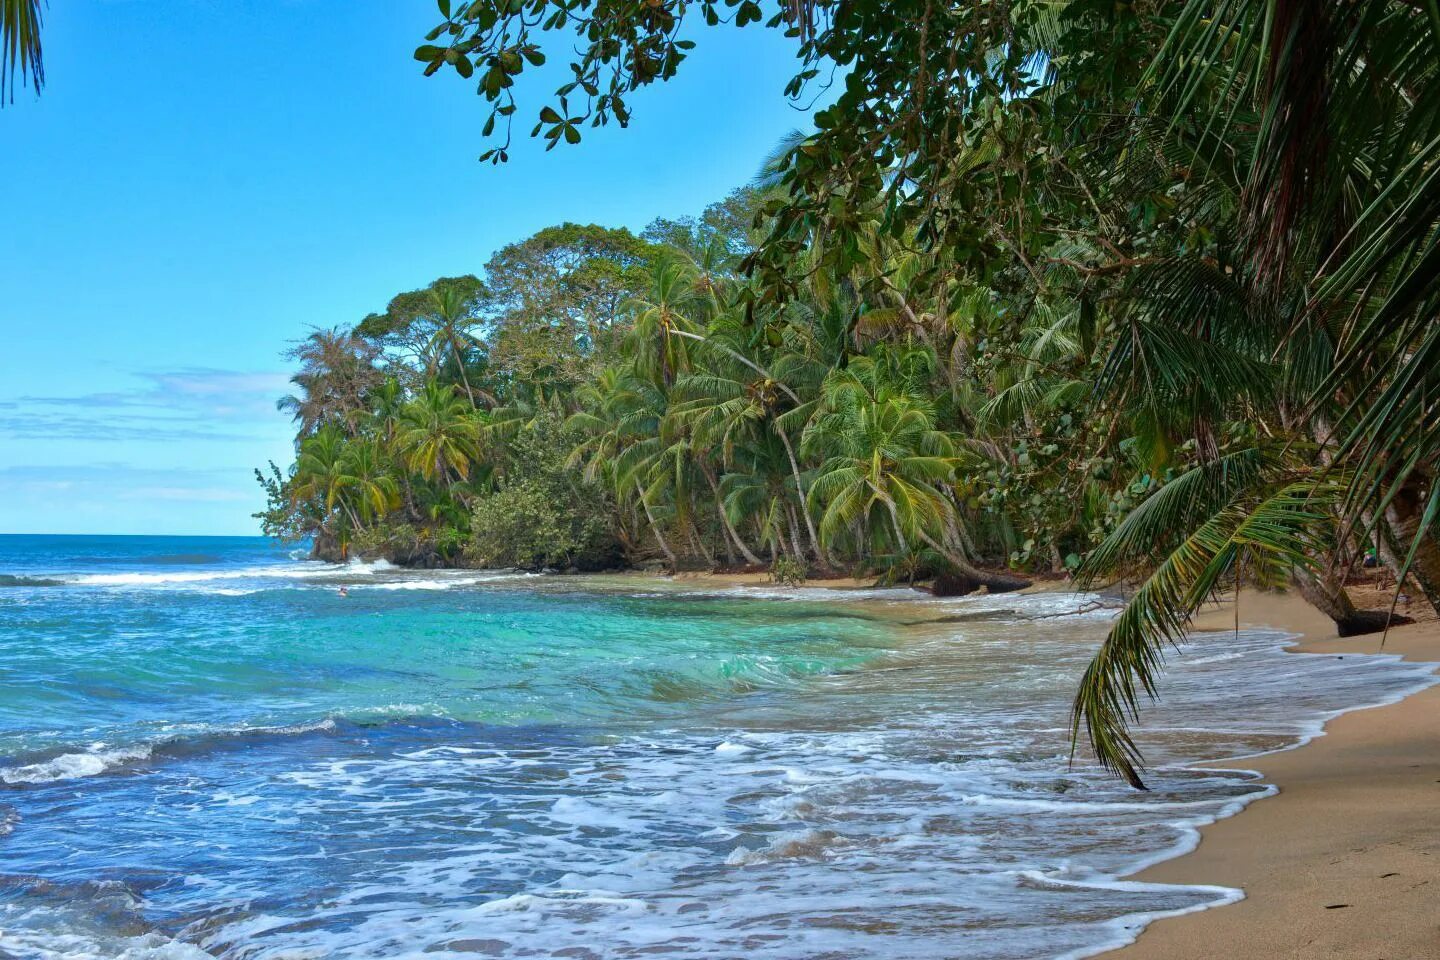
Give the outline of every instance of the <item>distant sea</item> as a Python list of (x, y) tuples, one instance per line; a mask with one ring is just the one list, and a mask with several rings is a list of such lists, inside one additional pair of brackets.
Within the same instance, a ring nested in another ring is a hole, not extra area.
[(470, 571), (403, 571), (378, 562), (329, 567), (260, 538), (0, 536), (0, 958), (76, 959), (537, 957), (744, 960), (1078, 957), (1126, 940), (1149, 917), (1235, 898), (1235, 890), (1137, 884), (1116, 878), (1193, 845), (1195, 828), (1269, 791), (1249, 773), (1193, 769), (1192, 761), (1285, 747), (1311, 734), (1336, 710), (1394, 699), (1430, 682), (1423, 668), (1391, 657), (1285, 655), (1278, 632), (1206, 635), (1171, 657), (1162, 703), (1145, 714), (1153, 790), (1134, 793), (1086, 764), (1069, 765), (1068, 706), (1075, 682), (1113, 612), (1070, 593), (926, 600), (911, 592), (702, 588), (657, 578), (573, 578)]

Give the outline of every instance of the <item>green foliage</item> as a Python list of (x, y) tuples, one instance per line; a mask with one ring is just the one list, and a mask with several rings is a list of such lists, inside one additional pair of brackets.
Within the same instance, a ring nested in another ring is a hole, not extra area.
[(657, 248), (626, 230), (568, 223), (541, 230), (529, 239), (502, 247), (486, 264), (488, 296), (486, 307), (490, 358), (503, 387), (526, 393), (535, 399), (567, 393), (592, 376), (598, 363), (614, 353), (626, 325), (626, 304), (648, 287), (650, 265)]
[(529, 570), (556, 569), (600, 570), (616, 568), (624, 563), (607, 516), (575, 512), (566, 502), (556, 502), (550, 485), (534, 480), (524, 480), (477, 499), (472, 513), (470, 538), (466, 545), (466, 556), (485, 567), (510, 567)]
[(350, 544), (352, 555), (369, 558), (381, 558), (398, 565), (425, 567), (455, 566), (464, 560), (465, 537), (462, 531), (450, 526), (421, 526), (397, 520), (386, 520), (356, 531)]
[(802, 586), (806, 583), (808, 575), (808, 567), (803, 561), (789, 557), (779, 557), (771, 566), (769, 573), (771, 582), (787, 586)]
[(624, 556), (615, 531), (615, 508), (602, 487), (567, 468), (568, 457), (578, 438), (554, 416), (546, 415), (536, 420), (510, 444), (505, 464), (505, 480), (499, 489), (475, 499), (465, 551), (468, 559), (487, 567), (512, 567), (531, 570), (554, 569), (604, 570), (624, 565)]
[(0, 0), (0, 107), (8, 100), (13, 103), (14, 87), (14, 74), (18, 70), (22, 83), (31, 82), (38, 93), (44, 87), (45, 75), (40, 35), (42, 23), (42, 0)]
[[(1261, 586), (1287, 586), (1293, 569), (1313, 565), (1315, 556), (1324, 556), (1334, 533), (1334, 516), (1327, 508), (1336, 503), (1339, 486), (1307, 478), (1246, 484), (1235, 496), (1225, 499), (1196, 526), (1186, 525), (1187, 536), (1164, 554), (1115, 623), (1083, 678), (1074, 707), (1073, 726), (1077, 737), (1083, 725), (1098, 760), (1137, 787), (1143, 786), (1137, 769), (1143, 758), (1126, 728), (1126, 720), (1137, 716), (1141, 691), (1154, 698), (1165, 647), (1181, 643), (1191, 615), (1223, 586), (1245, 573)], [(1181, 493), (1159, 500), (1164, 506), (1148, 513), (1183, 512), (1193, 506), (1189, 485)], [(1113, 538), (1118, 554), (1137, 528), (1149, 526), (1149, 515), (1128, 529), (1122, 525)]]
[(297, 542), (314, 532), (315, 521), (298, 507), (290, 492), (291, 480), (273, 461), (269, 463), (269, 474), (256, 468), (255, 476), (266, 497), (266, 508), (254, 516), (260, 520), (262, 535), (288, 543)]

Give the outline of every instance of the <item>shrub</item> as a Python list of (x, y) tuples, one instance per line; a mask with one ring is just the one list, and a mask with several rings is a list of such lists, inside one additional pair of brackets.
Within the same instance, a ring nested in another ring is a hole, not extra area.
[(624, 557), (614, 526), (615, 507), (599, 484), (590, 482), (566, 464), (566, 456), (576, 439), (556, 418), (542, 417), (511, 440), (504, 482), (497, 490), (480, 496), (473, 504), (465, 553), (471, 563), (486, 567), (510, 567), (533, 570), (548, 568), (590, 570), (610, 569), (624, 565)]
[(531, 480), (525, 480), (480, 498), (472, 510), (470, 539), (466, 551), (467, 557), (480, 566), (537, 570), (547, 568), (594, 570), (617, 566), (620, 561), (619, 551), (607, 515), (598, 512), (581, 515), (542, 484)]
[(808, 573), (808, 567), (804, 562), (790, 557), (779, 557), (773, 563), (770, 570), (770, 578), (771, 582), (789, 586), (799, 586), (805, 584)]

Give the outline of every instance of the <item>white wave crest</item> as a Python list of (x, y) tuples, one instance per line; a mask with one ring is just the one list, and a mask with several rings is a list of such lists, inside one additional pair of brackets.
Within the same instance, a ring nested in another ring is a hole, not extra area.
[(151, 754), (151, 747), (146, 745), (131, 747), (107, 749), (103, 747), (87, 751), (62, 754), (49, 760), (17, 766), (0, 768), (0, 782), (8, 784), (37, 784), (95, 776), (122, 764), (148, 758)]
[(84, 586), (145, 586), (200, 583), (234, 580), (269, 579), (298, 580), (329, 578), (367, 577), (400, 569), (382, 559), (368, 562), (356, 561), (341, 565), (329, 564), (318, 561), (309, 561), (217, 571), (211, 570), (198, 571), (132, 572), (109, 574), (79, 574), (62, 577), (66, 583)]

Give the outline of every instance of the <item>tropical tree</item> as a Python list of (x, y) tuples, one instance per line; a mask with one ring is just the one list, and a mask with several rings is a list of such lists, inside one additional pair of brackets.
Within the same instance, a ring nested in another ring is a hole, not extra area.
[[(703, 355), (704, 367), (679, 379), (672, 394), (671, 419), (693, 430), (698, 440), (707, 447), (719, 447), (724, 465), (734, 461), (737, 444), (754, 444), (760, 431), (771, 432), (786, 453), (794, 494), (786, 498), (785, 511), (798, 514), (808, 535), (809, 547), (815, 558), (825, 559), (810, 513), (804, 476), (795, 453), (791, 433), (798, 431), (815, 409), (814, 401), (802, 402), (799, 394), (769, 370), (744, 356), (737, 334), (740, 326), (733, 317), (721, 316), (698, 349)], [(776, 357), (785, 373), (796, 367), (795, 358), (783, 356)]]
[(349, 541), (361, 523), (347, 494), (357, 480), (350, 471), (346, 436), (336, 424), (327, 424), (300, 441), (294, 473), (287, 492), (293, 503), (310, 502), (321, 506), (319, 533), (338, 542), (342, 559), (348, 554)]
[(481, 455), (480, 446), (482, 415), (475, 412), (464, 398), (457, 396), (452, 386), (431, 381), (426, 384), (422, 392), (402, 408), (395, 440), (396, 449), (405, 457), (409, 468), (428, 481), (436, 481), (442, 484), (470, 478), (473, 466)]
[[(1239, 490), (1197, 480), (1156, 501), (1155, 513), (1192, 503), (1186, 490), (1224, 490), (1229, 496), (1194, 500), (1210, 508), (1170, 518), (1187, 537), (1143, 569), (1149, 575), (1105, 643), (1076, 700), (1077, 733), (1083, 724), (1100, 759), (1138, 785), (1139, 756), (1124, 727), (1137, 708), (1137, 690), (1152, 692), (1164, 645), (1180, 638), (1194, 608), (1213, 591), (1257, 570), (1294, 575), (1343, 627), (1355, 613), (1334, 583), (1338, 551), (1372, 537), (1401, 578), (1411, 572), (1434, 602), (1440, 599), (1440, 554), (1434, 535), (1440, 492), (1434, 482), (1440, 449), (1433, 404), (1440, 391), (1440, 347), (1436, 170), (1440, 21), (1421, 5), (1393, 2), (1294, 5), (1271, 0), (1227, 5), (1191, 0), (1179, 7), (1141, 92), (1153, 110), (1174, 120), (1137, 124), (1129, 141), (1158, 143), (1192, 175), (1190, 212), (1218, 223), (1211, 249), (1139, 266), (1129, 340), (1116, 345), (1108, 371), (1126, 381), (1124, 405), (1146, 413), (1139, 436), (1158, 460), (1188, 433), (1207, 477), (1210, 464), (1229, 464), (1219, 426), (1243, 406), (1245, 419), (1311, 453), (1307, 470), (1272, 457), (1247, 475)], [(1149, 514), (1142, 506), (1115, 534), (1124, 537)], [(1367, 617), (1380, 629), (1388, 617)]]
[(345, 485), (358, 506), (360, 517), (367, 522), (378, 520), (399, 506), (399, 490), (393, 465), (388, 457), (384, 443), (378, 438), (362, 437), (347, 443), (341, 457)]
[(581, 408), (566, 423), (585, 437), (570, 453), (570, 464), (583, 467), (586, 478), (605, 480), (620, 503), (639, 504), (654, 540), (672, 569), (678, 565), (678, 559), (665, 536), (653, 503), (658, 486), (648, 490), (642, 481), (643, 473), (652, 465), (659, 450), (659, 431), (664, 403), (663, 392), (652, 383), (628, 370), (613, 368), (604, 371), (596, 381), (581, 388)]
[(688, 316), (690, 308), (701, 305), (696, 290), (697, 279), (691, 266), (679, 257), (668, 255), (660, 258), (653, 268), (651, 285), (647, 295), (633, 300), (628, 304), (634, 315), (633, 325), (626, 339), (628, 354), (638, 374), (664, 387), (670, 386), (689, 365), (688, 345), (696, 338), (696, 325)]
[(385, 377), (376, 364), (380, 354), (380, 349), (364, 338), (342, 328), (315, 330), (286, 354), (287, 358), (300, 363), (300, 370), (290, 379), (299, 391), (278, 401), (277, 409), (290, 413), (299, 426), (299, 436), (304, 437), (330, 424), (353, 437), (369, 413), (372, 392), (383, 385)]

